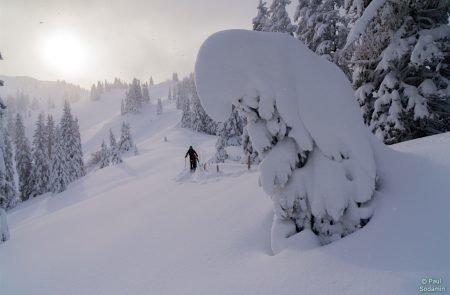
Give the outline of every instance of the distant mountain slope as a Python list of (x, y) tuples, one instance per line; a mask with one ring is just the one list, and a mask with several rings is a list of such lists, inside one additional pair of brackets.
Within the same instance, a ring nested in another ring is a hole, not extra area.
[(5, 85), (0, 88), (0, 96), (5, 98), (9, 95), (14, 96), (20, 91), (29, 96), (31, 100), (34, 96), (38, 99), (46, 101), (49, 97), (56, 100), (63, 99), (83, 99), (87, 98), (89, 93), (88, 90), (82, 88), (76, 85), (62, 81), (42, 81), (29, 77), (13, 77), (0, 75), (0, 80), (3, 80)]

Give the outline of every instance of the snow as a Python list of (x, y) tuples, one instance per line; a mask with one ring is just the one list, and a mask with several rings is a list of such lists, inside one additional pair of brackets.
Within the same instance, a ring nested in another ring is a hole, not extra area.
[[(293, 126), (299, 134), (297, 144), (304, 145), (303, 150), (311, 150), (312, 144), (308, 137), (311, 136), (325, 155), (337, 159), (343, 154), (352, 152), (369, 174), (374, 174), (374, 161), (370, 154), (370, 147), (362, 138), (367, 137), (367, 132), (363, 125), (355, 127), (355, 122), (362, 122), (359, 108), (354, 102), (354, 95), (348, 80), (338, 67), (314, 54), (299, 41), (284, 34), (238, 30), (230, 30), (217, 33), (209, 37), (200, 48), (195, 69), (196, 83), (202, 104), (209, 115), (215, 120), (224, 121), (230, 116), (232, 102), (241, 98), (254, 97), (255, 93), (260, 96), (259, 104), (263, 114), (272, 113), (266, 109), (273, 109), (273, 99), (279, 111), (288, 125)], [(317, 120), (318, 113), (324, 120)], [(345, 150), (344, 143), (352, 150)], [(245, 44), (245, 46), (235, 46), (235, 44)], [(260, 115), (265, 119), (269, 116)]]
[[(22, 203), (7, 213), (11, 239), (0, 245), (0, 293), (9, 295), (30, 294), (44, 295), (75, 294), (206, 294), (351, 294), (417, 294), (422, 280), (428, 278), (443, 278), (443, 286), (450, 288), (446, 279), (450, 277), (450, 238), (448, 232), (450, 200), (450, 132), (386, 147), (370, 137), (380, 182), (374, 198), (359, 214), (373, 217), (364, 228), (334, 243), (321, 247), (309, 229), (293, 235), (292, 224), (273, 223), (273, 203), (257, 185), (258, 174), (231, 160), (219, 165), (220, 174), (214, 166), (208, 166), (192, 175), (184, 167), (184, 156), (189, 144), (199, 153), (202, 162), (213, 157), (217, 138), (180, 128), (181, 111), (175, 109), (173, 102), (163, 101), (165, 111), (157, 117), (155, 104), (144, 108), (141, 114), (127, 116), (140, 155), (125, 158), (123, 163), (95, 171), (69, 185), (65, 192), (54, 195), (46, 194)], [(99, 101), (74, 104), (72, 111), (78, 117), (86, 157), (100, 146), (101, 141), (107, 138), (111, 127), (117, 134), (124, 118), (120, 114), (120, 102), (125, 92), (113, 91), (105, 94)], [(312, 138), (303, 126), (295, 140), (303, 135), (302, 143)], [(271, 225), (277, 226), (274, 232), (283, 236), (270, 240)], [(283, 250), (272, 256), (272, 249), (277, 247)], [(228, 151), (238, 157), (236, 146)], [(270, 113), (271, 104), (267, 102), (265, 109)], [(270, 132), (280, 130), (271, 125)]]
[[(247, 117), (248, 125), (247, 130), (253, 145), (262, 160), (260, 169), (262, 187), (273, 201), (275, 213), (279, 219), (294, 220), (298, 233), (311, 224), (323, 244), (328, 243), (353, 232), (366, 223), (359, 215), (359, 208), (371, 199), (375, 190), (376, 167), (369, 139), (369, 132), (364, 125), (349, 82), (345, 76), (336, 66), (310, 51), (299, 41), (284, 34), (238, 30), (217, 32), (206, 40), (200, 49), (195, 68), (197, 90), (207, 113), (216, 120), (225, 120), (230, 115), (231, 103)], [(272, 235), (284, 236), (276, 233), (272, 229)], [(278, 245), (274, 252), (280, 251)]]
[(356, 41), (360, 36), (364, 34), (366, 29), (370, 22), (376, 15), (379, 8), (385, 4), (387, 0), (372, 0), (362, 14), (355, 23), (351, 29), (347, 37), (347, 41), (344, 49), (346, 48)]
[[(448, 214), (450, 189), (448, 182), (450, 178), (450, 133), (412, 141), (393, 146), (396, 152), (380, 145), (375, 150), (382, 183), (375, 199), (375, 213), (368, 225), (354, 234), (327, 246), (315, 248), (313, 236), (306, 231), (288, 238), (280, 254), (271, 257), (270, 234), (272, 219), (272, 203), (256, 185), (258, 174), (246, 172), (246, 166), (231, 163), (219, 164), (225, 176), (217, 176), (215, 170), (200, 171), (177, 182), (176, 176), (184, 171), (184, 154), (191, 143), (204, 160), (213, 156), (216, 138), (177, 127), (182, 114), (169, 104), (158, 118), (153, 108), (132, 118), (136, 142), (141, 152), (139, 156), (124, 159), (124, 163), (96, 171), (69, 185), (68, 190), (58, 195), (44, 195), (22, 204), (7, 213), (12, 239), (0, 245), (0, 278), (1, 294), (87, 294), (296, 294), (300, 291), (305, 294), (416, 294), (422, 278), (449, 278), (450, 242), (447, 229), (450, 219)], [(111, 97), (91, 104), (103, 110), (113, 103), (118, 111), (121, 102)], [(107, 131), (118, 119), (97, 111), (97, 120), (103, 123)], [(100, 129), (96, 137), (106, 138), (108, 133)]]

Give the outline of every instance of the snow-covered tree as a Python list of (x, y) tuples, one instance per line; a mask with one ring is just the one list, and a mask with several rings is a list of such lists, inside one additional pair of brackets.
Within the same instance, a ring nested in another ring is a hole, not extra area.
[(149, 92), (148, 84), (146, 83), (145, 82), (142, 86), (142, 92), (143, 98), (143, 102), (148, 103), (150, 103), (150, 99)]
[(2, 196), (0, 196), (0, 244), (9, 240), (10, 236), (7, 220), (6, 212), (5, 211), (2, 207)]
[(214, 161), (217, 163), (223, 163), (228, 157), (228, 155), (225, 149), (226, 141), (223, 137), (219, 137), (215, 145), (216, 149), (216, 154), (215, 152)]
[(110, 158), (110, 163), (113, 165), (119, 164), (123, 162), (123, 159), (122, 161), (120, 150), (115, 137), (114, 134), (110, 128), (110, 148), (109, 152)]
[(26, 201), (33, 193), (33, 184), (31, 175), (32, 167), (32, 163), (30, 143), (26, 137), (25, 133), (25, 129), (21, 115), (18, 112), (16, 116), (15, 132), (16, 136), (15, 141), (15, 157), (16, 165), (19, 181), (19, 188), (21, 200)]
[(266, 6), (267, 3), (261, 0), (259, 0), (259, 3), (257, 7), (258, 12), (256, 17), (252, 19), (253, 29), (255, 31), (265, 31), (268, 29), (269, 15), (268, 9)]
[(228, 120), (223, 123), (219, 123), (217, 127), (217, 134), (224, 139), (225, 146), (233, 145), (236, 146), (241, 144), (241, 138), (243, 133), (244, 121), (240, 115), (235, 107), (233, 106), (232, 114)]
[(4, 134), (4, 152), (3, 150), (5, 169), (5, 175), (4, 184), (0, 191), (0, 195), (3, 195), (5, 198), (5, 209), (10, 209), (15, 207), (20, 201), (19, 194), (17, 189), (15, 177), (16, 173), (16, 164), (14, 158), (14, 153), (12, 140), (9, 134), (8, 130), (5, 130), (3, 136)]
[(43, 113), (40, 113), (37, 120), (36, 125), (35, 131), (33, 136), (32, 153), (33, 168), (32, 169), (33, 189), (33, 195), (38, 195), (46, 193), (49, 185), (50, 171), (50, 160), (48, 156), (48, 143), (46, 135), (46, 129), (44, 115)]
[(157, 103), (157, 107), (156, 111), (157, 115), (161, 115), (163, 111), (163, 108), (162, 101), (159, 97)]
[(83, 152), (82, 148), (81, 135), (79, 129), (79, 127), (78, 118), (75, 118), (72, 123), (72, 131), (74, 139), (74, 142), (72, 158), (72, 163), (74, 174), (74, 180), (84, 176), (85, 174), (85, 170), (83, 158)]
[[(273, 202), (275, 216), (272, 227), (272, 249), (276, 253), (283, 249), (287, 238), (304, 231), (313, 239), (313, 232), (323, 245), (352, 233), (366, 224), (373, 214), (372, 200), (375, 188), (377, 170), (371, 144), (369, 131), (365, 128), (348, 79), (336, 66), (313, 53), (299, 41), (285, 34), (264, 34), (242, 30), (218, 32), (204, 42), (198, 54), (195, 70), (197, 88), (206, 112), (218, 121), (225, 121), (232, 113), (232, 103), (248, 120), (247, 128), (252, 144), (262, 161), (259, 166), (261, 186)], [(313, 72), (308, 65), (314, 65)], [(325, 88), (322, 81), (327, 81)]]
[(450, 130), (450, 51), (450, 29), (448, 21), (450, 6), (443, 1), (372, 1), (362, 15), (355, 23), (348, 37), (346, 50), (352, 66), (353, 76), (353, 85), (356, 90), (356, 95), (363, 111), (365, 122), (376, 135), (388, 144)]
[(121, 129), (121, 133), (119, 145), (119, 148), (121, 152), (125, 152), (131, 150), (134, 145), (132, 137), (131, 130), (130, 126), (128, 122), (124, 121), (122, 124)]
[(172, 81), (179, 82), (178, 74), (175, 72), (172, 74)]
[(243, 128), (242, 141), (242, 146), (244, 157), (243, 162), (247, 164), (249, 160), (250, 161), (250, 165), (255, 164), (259, 164), (260, 160), (259, 162), (258, 152), (253, 148), (251, 140), (246, 126)]
[(53, 147), (55, 143), (56, 136), (55, 131), (55, 123), (52, 115), (49, 114), (47, 117), (46, 128), (46, 132), (45, 130), (46, 135), (47, 149), (47, 156), (50, 160), (51, 156)]
[(181, 121), (181, 127), (184, 128), (190, 128), (191, 126), (191, 120), (192, 114), (190, 108), (190, 102), (189, 100), (184, 103), (183, 108), (182, 116)]
[(69, 172), (70, 164), (66, 155), (66, 152), (64, 140), (64, 136), (60, 127), (55, 128), (55, 143), (51, 151), (51, 166), (49, 186), (49, 190), (53, 193), (58, 193), (64, 191), (67, 187), (71, 180)]
[(152, 77), (150, 77), (149, 85), (152, 86), (154, 85), (154, 82)]
[(100, 168), (104, 168), (110, 165), (110, 156), (108, 148), (104, 140), (102, 143), (100, 153), (100, 159), (99, 164)]
[(292, 36), (296, 29), (296, 26), (292, 24), (291, 20), (287, 12), (286, 7), (292, 2), (289, 0), (273, 0), (273, 1), (269, 9), (269, 17), (266, 28), (262, 30), (264, 31), (286, 33)]
[(345, 44), (348, 32), (346, 22), (345, 14), (342, 13), (343, 9), (344, 1), (340, 0), (299, 0), (294, 17), (294, 21), (297, 22), (296, 36), (307, 45), (310, 49), (332, 61), (338, 63), (339, 51)]
[(141, 85), (139, 80), (135, 78), (130, 85), (128, 91), (126, 92), (126, 96), (124, 106), (124, 113), (133, 112), (131, 113), (136, 113), (140, 111), (142, 107), (144, 101), (144, 97), (143, 97)]

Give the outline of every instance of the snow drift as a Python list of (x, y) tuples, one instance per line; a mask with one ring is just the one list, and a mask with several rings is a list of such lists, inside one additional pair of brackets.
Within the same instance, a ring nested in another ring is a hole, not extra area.
[(285, 34), (256, 32), (241, 30), (231, 30), (217, 33), (209, 37), (200, 48), (195, 67), (197, 89), (206, 112), (214, 119), (224, 121), (230, 116), (233, 104), (247, 117), (248, 123), (247, 129), (253, 146), (263, 160), (260, 165), (260, 182), (265, 192), (272, 197), (275, 215), (272, 230), (272, 250), (276, 253), (283, 249), (284, 239), (304, 230), (311, 230), (319, 237), (321, 244), (326, 244), (349, 234), (366, 224), (372, 215), (371, 200), (375, 189), (376, 169), (374, 157), (369, 138), (370, 134), (364, 125), (350, 85), (344, 74), (333, 64), (316, 55), (299, 41)]

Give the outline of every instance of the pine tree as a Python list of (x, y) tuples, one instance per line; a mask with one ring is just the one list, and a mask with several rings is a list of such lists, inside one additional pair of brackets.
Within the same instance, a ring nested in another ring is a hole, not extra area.
[(46, 131), (47, 151), (47, 155), (49, 159), (50, 159), (52, 152), (53, 147), (55, 143), (56, 136), (55, 131), (55, 123), (53, 118), (50, 114), (47, 116)]
[(388, 144), (450, 130), (450, 95), (448, 91), (450, 72), (450, 55), (448, 18), (449, 6), (444, 4), (445, 1), (413, 1), (382, 2), (378, 10), (367, 8), (362, 19), (357, 21), (349, 36), (347, 54), (350, 52), (353, 75), (353, 83), (357, 98), (362, 108), (365, 122), (378, 137)]
[(184, 102), (183, 109), (181, 121), (181, 127), (184, 128), (190, 128), (192, 127), (191, 120), (192, 114), (190, 108), (190, 101), (188, 100)]
[(19, 188), (21, 200), (26, 201), (33, 193), (33, 186), (31, 174), (32, 168), (31, 151), (30, 144), (25, 134), (25, 129), (21, 115), (19, 112), (16, 116), (16, 121), (15, 128), (16, 138), (15, 142), (16, 150), (15, 157), (17, 169), (19, 180)]
[(148, 84), (146, 83), (144, 83), (142, 87), (143, 102), (148, 103), (150, 103), (150, 99), (149, 92)]
[(252, 19), (253, 26), (253, 30), (256, 31), (265, 31), (268, 29), (268, 25), (269, 19), (268, 20), (269, 14), (268, 9), (266, 6), (267, 3), (260, 0), (258, 5), (257, 7), (258, 13), (256, 17)]
[(72, 123), (72, 131), (75, 142), (74, 147), (73, 145), (74, 150), (72, 160), (72, 167), (73, 165), (75, 176), (74, 174), (74, 179), (77, 179), (81, 177), (85, 176), (85, 170), (83, 158), (82, 144), (81, 139), (81, 135), (79, 129), (78, 117), (74, 119)]
[(157, 115), (161, 115), (163, 111), (163, 107), (162, 102), (160, 98), (158, 98), (157, 107), (156, 111)]
[(126, 92), (125, 105), (125, 113), (129, 112), (136, 113), (140, 111), (144, 102), (140, 81), (135, 78), (130, 85), (128, 91)]
[(289, 0), (273, 0), (269, 10), (269, 20), (266, 27), (263, 31), (275, 32), (286, 33), (290, 34), (292, 37), (297, 27), (291, 23), (291, 20), (286, 10), (286, 6), (292, 2)]
[(8, 130), (5, 130), (4, 135), (4, 145), (5, 149), (4, 152), (5, 174), (5, 182), (0, 194), (4, 195), (6, 199), (6, 209), (10, 209), (13, 208), (20, 202), (19, 193), (18, 193), (15, 179), (16, 171), (16, 164), (14, 160), (14, 154), (12, 141), (9, 135)]
[(241, 137), (243, 132), (244, 122), (243, 118), (239, 114), (236, 108), (233, 105), (231, 115), (229, 119), (223, 123), (219, 123), (217, 129), (217, 135), (221, 136), (224, 140), (225, 146), (232, 145), (236, 146), (241, 144)]
[(67, 186), (71, 182), (69, 173), (69, 164), (66, 157), (65, 152), (64, 136), (60, 127), (57, 127), (55, 131), (55, 143), (53, 148), (51, 152), (51, 171), (49, 185), (49, 190), (54, 193), (58, 193), (66, 190)]
[(249, 135), (248, 132), (247, 126), (246, 125), (243, 129), (242, 140), (242, 146), (244, 157), (243, 162), (247, 163), (249, 159), (250, 160), (250, 164), (258, 164), (259, 162), (258, 152), (253, 148), (251, 140)]
[(110, 162), (110, 157), (107, 145), (106, 146), (104, 139), (101, 146), (100, 154), (100, 158), (99, 165), (101, 169), (106, 167), (109, 166)]
[(133, 142), (130, 125), (126, 122), (125, 121), (122, 123), (121, 130), (121, 135), (119, 144), (119, 148), (121, 152), (125, 152), (131, 150), (134, 145)]
[(172, 81), (179, 82), (178, 74), (177, 73), (173, 73), (172, 76)]
[(223, 163), (228, 157), (228, 155), (225, 149), (226, 141), (223, 137), (219, 137), (217, 141), (215, 146), (216, 148), (216, 152), (214, 157), (214, 161), (217, 163)]
[(37, 120), (34, 134), (33, 139), (33, 150), (32, 154), (33, 166), (32, 172), (33, 186), (33, 194), (38, 195), (46, 193), (49, 185), (50, 172), (48, 152), (48, 144), (46, 136), (45, 123), (44, 118), (44, 114), (40, 113)]
[(152, 77), (150, 77), (149, 85), (152, 86), (154, 85), (154, 82)]
[(123, 162), (121, 157), (119, 148), (115, 137), (111, 129), (110, 130), (110, 152), (109, 150), (110, 156), (110, 161), (112, 165), (115, 165)]
[(339, 11), (343, 9), (343, 0), (324, 0), (320, 1), (314, 0), (299, 0), (294, 19), (297, 23), (296, 36), (302, 41), (312, 50), (318, 54), (337, 64), (339, 63), (339, 50), (344, 47), (348, 33), (347, 26), (347, 20), (344, 15)]

